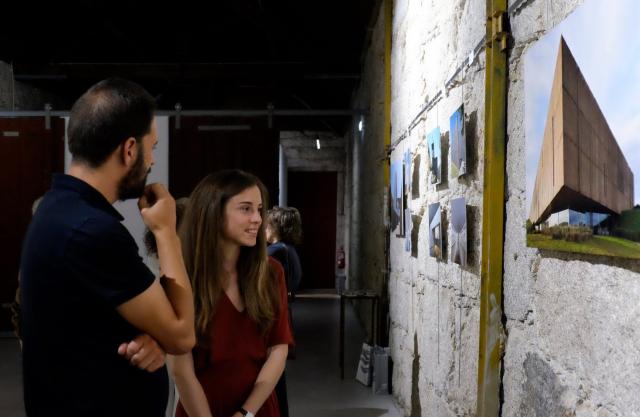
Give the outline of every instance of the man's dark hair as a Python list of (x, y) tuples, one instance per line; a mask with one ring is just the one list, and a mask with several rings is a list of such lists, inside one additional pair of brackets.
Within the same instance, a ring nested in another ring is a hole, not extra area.
[(94, 85), (77, 100), (72, 107), (67, 131), (68, 135), (69, 149), (74, 159), (85, 163), (94, 168), (99, 167), (117, 147), (132, 136), (139, 142), (150, 130), (156, 105), (154, 98), (143, 88), (137, 84), (127, 80), (116, 78), (109, 78)]

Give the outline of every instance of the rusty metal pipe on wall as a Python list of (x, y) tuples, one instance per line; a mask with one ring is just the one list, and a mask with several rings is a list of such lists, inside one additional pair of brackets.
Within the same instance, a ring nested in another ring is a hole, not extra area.
[(486, 33), (485, 138), (483, 212), (480, 324), (477, 390), (477, 417), (499, 417), (501, 404), (500, 394), (502, 357), (505, 335), (502, 320), (502, 289), (503, 271), (505, 191), (506, 120), (507, 98), (507, 0), (487, 0), (486, 7), (487, 16)]

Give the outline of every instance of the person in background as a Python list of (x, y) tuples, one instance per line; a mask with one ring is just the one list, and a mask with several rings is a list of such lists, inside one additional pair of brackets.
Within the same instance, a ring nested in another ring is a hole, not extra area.
[(267, 191), (258, 178), (241, 170), (225, 170), (205, 177), (193, 191), (179, 231), (186, 265), (194, 290), (198, 343), (191, 353), (177, 356), (168, 356), (168, 362), (181, 399), (175, 416), (206, 417), (279, 417), (280, 413), (274, 388), (285, 367), (289, 345), (293, 343), (287, 312), (287, 295), (284, 273), (280, 264), (267, 256), (263, 219), (266, 211)]
[[(267, 249), (268, 255), (279, 261), (284, 268), (290, 303), (294, 300), (302, 275), (301, 263), (294, 245), (300, 243), (302, 238), (302, 230), (301, 217), (298, 210), (293, 207), (281, 207), (277, 206), (267, 212), (266, 225), (266, 232), (269, 245)], [(275, 389), (277, 394), (282, 417), (288, 417), (288, 398), (286, 384), (286, 376), (284, 372), (282, 376), (278, 382)], [(295, 355), (295, 349), (289, 351), (289, 359), (293, 359)], [(292, 325), (292, 313), (289, 305), (289, 317)]]
[[(18, 339), (21, 349), (22, 347), (22, 342), (21, 321), (20, 317), (21, 313), (20, 304), (20, 272), (18, 272), (18, 286), (16, 290), (14, 300), (11, 305), (11, 319), (15, 334)], [(32, 205), (31, 212), (32, 216), (34, 215), (43, 197), (44, 196), (40, 196), (34, 201)]]
[(267, 212), (266, 226), (267, 240), (269, 244), (267, 249), (268, 255), (273, 257), (281, 263), (284, 269), (287, 282), (288, 292), (294, 297), (299, 287), (302, 276), (302, 270), (300, 260), (294, 245), (300, 244), (302, 239), (302, 225), (300, 213), (295, 207), (279, 207), (277, 206)]

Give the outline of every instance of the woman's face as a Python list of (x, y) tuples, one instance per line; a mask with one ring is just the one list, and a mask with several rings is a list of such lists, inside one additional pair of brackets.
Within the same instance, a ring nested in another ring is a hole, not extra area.
[(223, 228), (223, 239), (239, 246), (256, 246), (258, 233), (262, 222), (261, 212), (262, 208), (262, 199), (260, 191), (256, 185), (246, 189), (229, 199), (225, 207), (224, 212), (225, 220)]

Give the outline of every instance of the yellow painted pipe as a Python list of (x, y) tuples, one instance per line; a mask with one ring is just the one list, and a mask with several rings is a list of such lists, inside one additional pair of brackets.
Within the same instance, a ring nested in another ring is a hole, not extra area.
[(507, 58), (506, 54), (507, 38), (506, 26), (507, 0), (487, 0), (486, 53), (484, 177), (482, 249), (480, 325), (477, 394), (477, 417), (498, 417), (500, 412), (501, 361), (504, 345), (504, 331), (502, 323), (502, 283), (503, 271), (505, 164), (507, 81)]
[[(385, 152), (390, 148), (391, 142), (391, 58), (393, 10), (393, 0), (384, 0), (384, 85), (384, 142)], [(384, 161), (384, 185), (388, 189), (390, 182), (390, 173), (389, 160)]]

